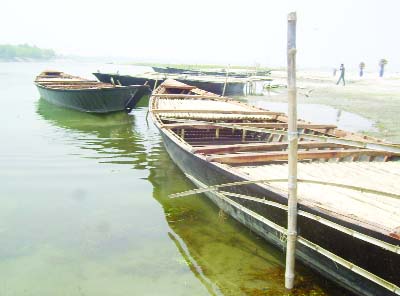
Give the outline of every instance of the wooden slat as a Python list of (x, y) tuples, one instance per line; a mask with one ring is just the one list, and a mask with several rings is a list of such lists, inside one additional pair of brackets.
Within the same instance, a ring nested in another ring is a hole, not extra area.
[(283, 114), (279, 112), (265, 111), (254, 111), (234, 110), (198, 110), (200, 109), (194, 110), (174, 109), (154, 109), (150, 111), (156, 113), (189, 113), (202, 114), (206, 113), (215, 114), (229, 114), (250, 115), (278, 115)]
[[(248, 144), (226, 145), (212, 145), (193, 149), (192, 152), (195, 153), (213, 154), (220, 153), (229, 153), (245, 151), (257, 151), (280, 150), (287, 149), (288, 143), (281, 143), (262, 143)], [(316, 148), (343, 148), (347, 147), (349, 148), (354, 146), (325, 142), (299, 142), (298, 145), (299, 148), (311, 149)]]
[(166, 84), (168, 85), (164, 85), (162, 86), (166, 89), (178, 89), (191, 90), (197, 88), (196, 86), (184, 85), (186, 84), (182, 85), (178, 85)]
[[(289, 124), (285, 123), (235, 123), (235, 125), (248, 126), (254, 127), (273, 128), (287, 128)], [(338, 127), (334, 125), (320, 124), (319, 124), (299, 123), (297, 124), (298, 128), (300, 128), (305, 129), (303, 128), (312, 129), (332, 129)]]
[[(235, 164), (257, 162), (263, 162), (283, 160), (287, 160), (289, 155), (285, 152), (269, 152), (267, 153), (259, 153), (237, 154), (230, 154), (213, 156), (207, 157), (207, 160), (213, 162), (217, 162), (229, 164)], [(351, 156), (358, 156), (362, 155), (375, 156), (387, 156), (400, 155), (398, 154), (382, 151), (362, 149), (354, 149), (350, 150), (342, 150), (320, 151), (310, 151), (298, 152), (298, 160), (313, 159), (320, 159), (341, 158)]]
[(55, 79), (51, 79), (47, 80), (37, 80), (37, 82), (48, 84), (53, 83), (100, 83), (99, 81), (93, 80), (77, 80), (59, 79), (61, 80)]
[[(324, 135), (313, 135), (305, 134), (300, 137), (314, 141), (331, 142), (344, 144), (347, 145), (357, 146), (360, 148), (364, 148), (371, 149), (388, 151), (389, 152), (400, 153), (400, 144), (394, 144), (383, 142), (376, 142), (376, 140), (370, 142), (367, 140), (362, 141), (351, 137), (341, 138), (328, 137)], [(171, 117), (167, 120), (173, 120), (178, 122), (182, 122), (188, 119), (202, 123), (207, 123), (216, 125), (220, 127), (240, 129), (240, 130), (245, 129), (249, 131), (264, 133), (270, 133), (282, 135), (286, 136), (288, 131), (283, 131), (271, 129), (254, 127), (248, 127), (244, 126), (236, 125), (236, 123), (224, 123), (218, 122), (218, 123), (207, 121), (211, 118), (204, 118), (204, 122), (198, 115), (195, 119), (191, 116), (182, 116), (179, 118), (175, 118)], [(231, 116), (233, 117), (224, 116), (224, 119), (244, 119), (239, 115)]]
[(34, 81), (40, 83), (47, 83), (45, 84), (52, 83), (97, 83), (95, 82), (99, 83), (98, 81), (94, 80), (87, 80), (81, 79), (83, 80), (75, 79), (38, 79)]
[(90, 89), (100, 89), (115, 88), (112, 86), (98, 86), (92, 85), (94, 86), (79, 86), (73, 87), (67, 86), (57, 85), (55, 86), (46, 86), (47, 89), (66, 89), (73, 90)]
[[(171, 124), (164, 124), (163, 127), (170, 128), (170, 129), (177, 128), (196, 128), (194, 129), (201, 128), (214, 129), (221, 128), (220, 126), (214, 125), (207, 123), (175, 123)], [(235, 125), (242, 126), (262, 127), (269, 128), (286, 128), (288, 127), (287, 123), (234, 123)], [(298, 124), (298, 127), (301, 128), (324, 129), (329, 128), (336, 128), (336, 126), (335, 125), (313, 124)]]
[(58, 86), (67, 87), (87, 87), (94, 86), (98, 87), (102, 86), (111, 87), (115, 87), (115, 86), (111, 84), (96, 83), (93, 83), (89, 84), (45, 84), (41, 86), (48, 87), (54, 87)]
[[(153, 96), (155, 97), (171, 99), (183, 99), (187, 98), (194, 99), (223, 99), (224, 97), (213, 95), (204, 95), (186, 94), (154, 94)], [(224, 101), (226, 99), (225, 97)]]
[(221, 127), (213, 125), (214, 124), (193, 124), (187, 123), (189, 124), (181, 123), (175, 123), (173, 124), (164, 124), (161, 126), (162, 128), (175, 129), (179, 128), (194, 129), (221, 129)]

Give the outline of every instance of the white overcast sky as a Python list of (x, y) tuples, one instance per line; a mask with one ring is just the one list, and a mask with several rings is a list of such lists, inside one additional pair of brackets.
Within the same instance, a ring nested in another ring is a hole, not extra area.
[(400, 20), (400, 0), (293, 0), (249, 0), (245, 1), (225, 0), (174, 0), (108, 1), (74, 0), (63, 1), (47, 0), (34, 0), (28, 1), (12, 0), (0, 2), (0, 44), (9, 43), (13, 44), (28, 43), (42, 47), (55, 49), (58, 53), (91, 56), (129, 57), (133, 60), (169, 62), (240, 64), (252, 64), (256, 62), (271, 66), (286, 66), (287, 13), (296, 10), (298, 18), (297, 45), (299, 66), (305, 68), (336, 67), (342, 62), (349, 68), (355, 67), (363, 60), (367, 65), (367, 69), (375, 69), (380, 58), (386, 58), (389, 62), (388, 67), (400, 70), (400, 44), (399, 40)]

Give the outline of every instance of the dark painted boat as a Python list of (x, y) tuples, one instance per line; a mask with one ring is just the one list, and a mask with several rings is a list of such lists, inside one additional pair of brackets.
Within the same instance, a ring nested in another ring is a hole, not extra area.
[(148, 86), (138, 85), (123, 86), (110, 83), (103, 83), (74, 76), (57, 71), (45, 71), (36, 77), (35, 82), (41, 96), (45, 100), (58, 106), (85, 112), (94, 113), (106, 113), (133, 109), (141, 97), (150, 90)]
[[(105, 83), (109, 83), (112, 81), (118, 82), (125, 86), (137, 84), (142, 84), (146, 83), (153, 89), (157, 86), (164, 82), (166, 78), (157, 79), (154, 77), (139, 77), (128, 75), (123, 75), (107, 73), (101, 73), (97, 72), (92, 74), (100, 81)], [(225, 82), (220, 80), (218, 81), (214, 81), (202, 79), (192, 79), (188, 77), (179, 77), (175, 79), (181, 82), (186, 83), (216, 94), (222, 94), (224, 89)], [(229, 81), (226, 85), (225, 94), (228, 95), (243, 95), (246, 83), (242, 81), (240, 82), (233, 82)]]
[(156, 67), (154, 66), (152, 67), (153, 71), (154, 71), (158, 73), (175, 74), (190, 74), (195, 75), (199, 73), (199, 71), (197, 70), (185, 69), (181, 68), (167, 67)]
[(118, 74), (106, 73), (94, 72), (96, 73), (92, 73), (100, 82), (107, 83), (112, 83), (112, 80), (113, 81), (124, 86), (135, 85), (147, 85), (152, 89), (153, 89), (163, 82), (164, 82), (165, 79), (158, 80), (151, 78), (137, 77), (129, 75), (122, 75)]
[[(374, 138), (343, 131), (332, 125), (321, 125), (299, 120), (299, 138), (298, 231), (296, 258), (334, 282), (359, 295), (400, 295), (400, 147)], [(283, 114), (258, 108), (204, 91), (173, 80), (167, 80), (154, 91), (150, 99), (149, 108), (153, 121), (159, 130), (170, 157), (185, 174), (200, 190), (194, 190), (190, 193), (203, 193), (224, 211), (275, 246), (285, 251), (287, 219), (287, 161), (288, 157), (287, 126), (288, 118)], [(208, 187), (223, 184), (219, 187)]]
[(231, 71), (227, 72), (225, 69), (218, 71), (205, 70), (195, 69), (188, 69), (169, 67), (152, 67), (153, 70), (158, 73), (175, 74), (185, 74), (197, 76), (199, 75), (218, 76), (227, 76), (237, 78), (247, 78), (253, 76), (270, 76), (271, 71), (267, 70), (257, 71), (239, 72)]

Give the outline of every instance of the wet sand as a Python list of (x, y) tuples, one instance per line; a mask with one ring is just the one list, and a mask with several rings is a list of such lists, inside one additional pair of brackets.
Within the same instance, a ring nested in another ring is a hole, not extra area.
[[(400, 74), (387, 73), (384, 78), (379, 78), (377, 73), (365, 73), (362, 78), (358, 77), (356, 73), (349, 72), (346, 76), (346, 85), (335, 85), (339, 77), (338, 73), (334, 77), (332, 72), (302, 71), (298, 71), (297, 77), (298, 97), (298, 102), (302, 104), (319, 104), (328, 105), (340, 110), (351, 112), (366, 118), (374, 122), (375, 129), (370, 129), (362, 132), (366, 134), (384, 139), (391, 142), (400, 143)], [(279, 90), (272, 93), (265, 99), (274, 102), (286, 102), (286, 91)], [(286, 85), (286, 71), (273, 71), (271, 76), (274, 80), (272, 83)]]

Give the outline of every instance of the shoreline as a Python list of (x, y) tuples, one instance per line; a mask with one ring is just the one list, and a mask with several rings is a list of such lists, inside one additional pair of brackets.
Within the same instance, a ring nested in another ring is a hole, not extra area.
[[(307, 104), (320, 104), (330, 106), (341, 110), (359, 115), (374, 122), (377, 131), (362, 131), (364, 134), (380, 138), (395, 143), (400, 143), (400, 74), (388, 73), (387, 77), (380, 78), (374, 73), (367, 73), (362, 79), (350, 74), (346, 79), (346, 86), (340, 85), (336, 85), (338, 74), (335, 78), (330, 72), (298, 71), (297, 77), (298, 99), (298, 103)], [(287, 102), (285, 90), (278, 90), (274, 95), (266, 96), (261, 96), (267, 100), (273, 102)], [(286, 85), (286, 71), (273, 71), (271, 74), (274, 83)]]

